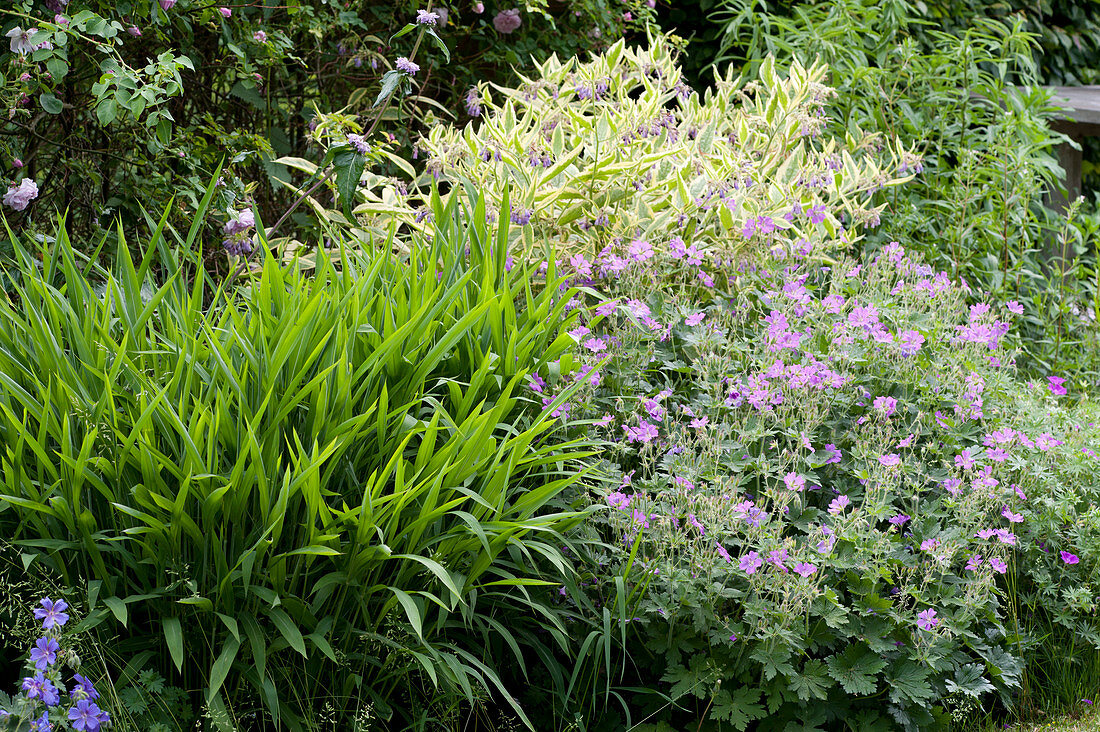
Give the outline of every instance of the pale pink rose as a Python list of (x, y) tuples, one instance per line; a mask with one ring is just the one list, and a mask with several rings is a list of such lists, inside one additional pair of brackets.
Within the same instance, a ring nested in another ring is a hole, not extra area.
[(11, 207), (17, 211), (22, 211), (29, 205), (30, 201), (38, 196), (38, 188), (36, 182), (29, 178), (24, 178), (19, 184), (11, 183), (7, 192), (3, 197), (3, 203)]
[(497, 31), (503, 34), (510, 34), (519, 28), (522, 23), (519, 10), (514, 8), (502, 11), (495, 16), (493, 20), (493, 24)]

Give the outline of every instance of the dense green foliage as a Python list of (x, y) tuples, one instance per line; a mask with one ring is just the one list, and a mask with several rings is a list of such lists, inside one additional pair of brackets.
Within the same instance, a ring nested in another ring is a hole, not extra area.
[(785, 58), (821, 58), (831, 67), (830, 81), (839, 90), (830, 130), (882, 130), (923, 152), (923, 170), (912, 185), (893, 191), (881, 229), (869, 236), (865, 247), (872, 251), (896, 239), (922, 252), (929, 262), (964, 278), (976, 291), (1023, 302), (1027, 313), (1019, 332), (1025, 366), (1035, 375), (1053, 371), (1072, 373), (1083, 385), (1100, 374), (1100, 347), (1096, 335), (1096, 250), (1089, 240), (1096, 227), (1084, 210), (1067, 224), (1043, 205), (1046, 191), (1061, 181), (1055, 146), (1063, 139), (1049, 128), (1059, 114), (1049, 95), (1032, 87), (1045, 79), (1039, 67), (1038, 40), (1021, 17), (1013, 16), (1002, 21), (976, 16), (963, 28), (927, 24), (915, 6), (903, 2), (877, 3), (849, 0), (836, 3), (800, 4), (760, 20), (753, 3), (727, 2), (715, 17), (724, 22), (723, 55), (746, 63), (749, 75), (765, 52)]
[[(591, 321), (572, 331), (586, 357), (531, 387), (547, 398), (579, 379), (590, 392), (569, 413), (605, 439), (605, 487), (594, 496), (613, 510), (594, 523), (606, 547), (590, 560), (594, 588), (572, 599), (600, 641), (622, 654), (618, 703), (592, 719), (597, 728), (620, 729), (645, 718), (678, 729), (705, 721), (780, 730), (793, 720), (829, 728), (843, 721), (854, 729), (931, 728), (997, 695), (1006, 706), (1022, 703), (1029, 668), (1045, 674), (1050, 637), (1075, 647), (1100, 649), (1095, 618), (1096, 484), (1089, 476), (1095, 432), (1048, 401), (1035, 401), (1016, 374), (1012, 343), (1031, 318), (1019, 300), (992, 311), (952, 268), (941, 272), (893, 243), (866, 257), (861, 228), (835, 226), (859, 208), (872, 248), (894, 217), (910, 230), (954, 172), (933, 156), (894, 158), (919, 175), (886, 191), (881, 223), (873, 200), (833, 193), (840, 184), (862, 192), (880, 172), (852, 164), (834, 168), (811, 150), (835, 150), (829, 138), (794, 134), (809, 119), (828, 118), (830, 93), (797, 64), (784, 81), (763, 61), (760, 84), (742, 98), (731, 81), (698, 105), (695, 96), (674, 101), (679, 73), (658, 53), (609, 53), (587, 65), (550, 65), (501, 105), (487, 105), (484, 122), (462, 130), (437, 130), (424, 144), (435, 181), (490, 191), (504, 179), (521, 193), (526, 256), (540, 256), (539, 242), (558, 241), (564, 266), (586, 290)], [(655, 164), (640, 179), (625, 161), (605, 176), (594, 149), (608, 138), (648, 148), (622, 150), (623, 160), (657, 163), (663, 150), (683, 161), (681, 181), (698, 195), (660, 195), (668, 171)], [(359, 212), (415, 218), (416, 201), (384, 192)], [(1033, 215), (968, 181), (996, 204), (1017, 237)], [(547, 172), (529, 161), (541, 133), (551, 159)], [(600, 77), (612, 80), (599, 100), (574, 91)], [(729, 97), (716, 118), (736, 132), (710, 131), (705, 111)], [(846, 101), (888, 114), (895, 108), (865, 94)], [(1043, 147), (1017, 150), (1021, 162), (1041, 168)], [(1095, 681), (1096, 665), (1078, 667), (1078, 690)], [(696, 147), (685, 131), (695, 123), (706, 142)], [(918, 241), (933, 251), (936, 241), (925, 225)], [(963, 213), (970, 239), (982, 221)], [(672, 102), (657, 131), (649, 121)], [(571, 190), (595, 192), (574, 203)]]
[[(1022, 7), (1012, 3), (726, 0), (673, 5), (589, 0), (507, 6), (302, 3), (224, 8), (163, 0), (142, 7), (77, 0), (70, 6), (27, 3), (5, 21), (39, 29), (0, 56), (9, 115), (0, 144), (13, 160), (0, 330), (0, 539), (0, 629), (22, 692), (0, 698), (0, 726), (24, 731), (33, 712), (65, 730), (91, 692), (75, 688), (50, 706), (47, 690), (85, 668), (119, 729), (518, 729), (577, 731), (958, 729), (1092, 697), (1100, 683), (1100, 494), (1094, 390), (1100, 370), (1100, 215), (1086, 202), (1063, 216), (1043, 204), (1057, 176), (1057, 109), (1035, 84), (1094, 82), (1099, 31), (1088, 2)], [(71, 623), (51, 626), (48, 612), (53, 596), (68, 600)], [(646, 30), (639, 48), (621, 35)]]
[[(100, 226), (109, 232), (117, 215), (131, 228), (143, 223), (139, 206), (179, 199), (172, 221), (183, 221), (195, 209), (213, 170), (224, 160), (227, 191), (238, 198), (251, 193), (270, 219), (283, 198), (277, 195), (286, 172), (271, 161), (283, 155), (316, 155), (309, 124), (318, 113), (340, 112), (352, 125), (361, 114), (370, 117), (382, 74), (404, 55), (422, 64), (415, 98), (397, 101), (404, 117), (413, 116), (429, 127), (438, 119), (467, 119), (463, 98), (472, 86), (512, 80), (512, 70), (555, 52), (569, 56), (606, 45), (653, 12), (642, 2), (612, 7), (602, 0), (573, 0), (550, 7), (537, 0), (517, 8), (518, 29), (493, 22), (511, 3), (434, 3), (441, 16), (438, 31), (454, 46), (450, 64), (417, 52), (410, 41), (390, 37), (423, 7), (411, 2), (386, 3), (310, 0), (249, 5), (167, 0), (143, 3), (100, 0), (19, 0), (0, 20), (0, 33), (15, 28), (36, 30), (24, 52), (0, 46), (0, 105), (6, 113), (0, 124), (0, 170), (37, 179), (40, 200), (23, 216), (47, 229), (54, 212), (71, 210), (70, 222), (82, 235)], [(407, 151), (420, 125), (387, 125)], [(386, 119), (397, 120), (396, 107)]]
[(377, 232), (395, 218), (411, 226), (432, 227), (424, 215), (434, 184), (449, 184), (458, 196), (470, 188), (484, 192), (491, 216), (503, 215), (506, 194), (513, 203), (509, 218), (522, 226), (523, 257), (546, 257), (545, 242), (553, 242), (559, 255), (581, 255), (612, 269), (620, 265), (607, 257), (625, 255), (619, 245), (630, 238), (657, 239), (679, 233), (713, 256), (759, 251), (770, 226), (814, 237), (806, 227), (807, 210), (821, 215), (822, 231), (843, 239), (882, 212), (874, 192), (898, 185), (918, 159), (890, 137), (872, 133), (833, 137), (823, 134), (825, 111), (833, 91), (823, 84), (826, 67), (793, 65), (787, 78), (775, 72), (771, 56), (764, 63), (760, 83), (748, 85), (730, 75), (701, 95), (685, 85), (673, 50), (664, 38), (656, 38), (648, 48), (633, 49), (620, 42), (589, 62), (549, 60), (517, 89), (500, 89), (501, 101), (485, 100), (483, 121), (473, 126), (436, 128), (420, 142), (427, 173), (414, 180), (376, 178), (361, 189), (357, 223)]
[[(527, 587), (566, 572), (561, 533), (581, 516), (551, 507), (556, 495), (580, 475), (563, 467), (583, 453), (549, 439), (550, 414), (518, 393), (525, 375), (566, 353), (572, 341), (546, 323), (568, 327), (571, 319), (555, 289), (530, 290), (530, 271), (504, 272), (507, 229), (467, 223), (454, 205), (440, 209), (433, 242), (414, 240), (408, 260), (393, 260), (390, 241), (365, 254), (347, 254), (308, 277), (269, 258), (238, 287), (213, 289), (182, 255), (189, 242), (159, 227), (138, 270), (122, 245), (114, 272), (78, 265), (64, 235), (43, 262), (20, 249), (20, 278), (12, 301), (0, 303), (0, 403), (3, 458), (0, 533), (73, 587), (86, 587), (90, 625), (112, 617), (128, 630), (117, 648), (181, 671), (184, 688), (204, 687), (207, 704), (220, 705), (224, 696), (237, 719), (263, 710), (286, 727), (311, 726), (308, 715), (324, 706), (346, 719), (367, 713), (411, 721), (455, 714), (454, 699), (509, 693), (496, 668), (502, 656), (565, 640), (554, 610), (531, 599)], [(148, 270), (159, 252), (177, 273), (159, 286), (149, 283)]]

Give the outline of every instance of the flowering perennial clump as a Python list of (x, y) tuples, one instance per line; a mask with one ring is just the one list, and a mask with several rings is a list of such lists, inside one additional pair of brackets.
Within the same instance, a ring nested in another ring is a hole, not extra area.
[(0, 708), (0, 721), (16, 722), (17, 729), (26, 729), (20, 724), (26, 724), (34, 732), (44, 732), (61, 729), (72, 729), (81, 732), (95, 732), (110, 725), (112, 717), (95, 702), (101, 697), (91, 680), (79, 673), (74, 672), (72, 688), (65, 687), (62, 677), (61, 659), (75, 671), (80, 665), (79, 658), (70, 651), (63, 656), (60, 641), (61, 630), (70, 619), (66, 601), (43, 598), (34, 610), (34, 617), (41, 621), (44, 635), (36, 641), (26, 664), (29, 673), (20, 682), (20, 694), (14, 698), (10, 709)]
[[(623, 480), (615, 491), (593, 499), (604, 508), (599, 528), (621, 555), (603, 560), (645, 589), (630, 626), (660, 658), (653, 671), (673, 689), (696, 688), (703, 699), (741, 687), (739, 701), (760, 712), (745, 712), (738, 729), (763, 713), (762, 698), (780, 718), (799, 719), (805, 700), (822, 699), (824, 713), (860, 718), (860, 697), (882, 692), (895, 723), (918, 728), (934, 726), (928, 709), (942, 697), (945, 677), (977, 696), (995, 689), (1006, 694), (1020, 682), (1021, 662), (1008, 638), (1009, 608), (1001, 603), (1003, 577), (1029, 583), (1020, 557), (1044, 541), (1054, 557), (1036, 565), (1066, 588), (1083, 578), (1079, 539), (1063, 528), (1037, 535), (1043, 485), (1025, 465), (1048, 460), (1068, 438), (1013, 414), (1020, 389), (1005, 338), (1016, 316), (1011, 308), (990, 303), (968, 308), (965, 288), (894, 242), (860, 264), (841, 256), (822, 257), (826, 244), (809, 247), (793, 232), (783, 232), (761, 260), (731, 259), (706, 242), (679, 236), (625, 239), (619, 261), (609, 254), (565, 257), (557, 266), (598, 297), (577, 305), (587, 318), (570, 332), (578, 346), (576, 373), (600, 374), (569, 415), (604, 437)], [(538, 377), (539, 390), (545, 400), (576, 379), (564, 371), (558, 379)], [(596, 576), (594, 593), (611, 592), (611, 585)], [(929, 671), (929, 659), (947, 659), (943, 671)], [(670, 632), (678, 633), (675, 649), (664, 644)]]

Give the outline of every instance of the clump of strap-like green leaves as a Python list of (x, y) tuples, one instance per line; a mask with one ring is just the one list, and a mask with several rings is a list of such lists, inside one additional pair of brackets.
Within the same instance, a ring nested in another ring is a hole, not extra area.
[[(342, 720), (389, 719), (389, 728), (443, 721), (492, 699), (526, 721), (501, 666), (524, 669), (525, 658), (549, 658), (568, 644), (564, 624), (538, 585), (560, 584), (569, 570), (562, 533), (583, 517), (554, 502), (562, 489), (578, 479), (584, 446), (553, 439), (552, 409), (523, 398), (525, 376), (568, 353), (572, 317), (552, 269), (546, 287), (532, 287), (532, 270), (505, 270), (507, 227), (487, 228), (482, 201), (466, 212), (436, 200), (434, 239), (413, 238), (407, 257), (395, 259), (393, 236), (367, 251), (323, 257), (310, 277), (269, 257), (233, 289), (215, 287), (187, 257), (201, 224), (182, 236), (160, 220), (137, 267), (121, 243), (113, 272), (79, 261), (62, 227), (55, 246), (39, 255), (18, 247), (14, 295), (0, 304), (0, 533), (20, 546), (29, 565), (47, 565), (74, 587), (87, 586), (88, 624), (106, 623), (123, 638), (113, 649), (135, 666), (153, 663), (201, 695), (218, 720), (265, 716), (282, 729), (311, 728), (310, 711), (326, 710)], [(153, 261), (170, 276), (155, 284)]]

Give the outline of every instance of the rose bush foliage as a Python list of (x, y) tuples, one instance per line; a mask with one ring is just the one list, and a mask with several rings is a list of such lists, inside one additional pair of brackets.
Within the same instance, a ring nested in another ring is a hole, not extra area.
[[(21, 226), (48, 221), (56, 212), (72, 208), (71, 225), (110, 228), (115, 215), (128, 223), (144, 221), (140, 208), (159, 209), (175, 197), (180, 220), (197, 210), (202, 193), (220, 161), (226, 160), (221, 208), (237, 205), (243, 197), (255, 199), (267, 219), (284, 201), (277, 195), (285, 170), (271, 161), (286, 154), (319, 158), (308, 127), (317, 113), (340, 112), (352, 119), (369, 114), (382, 74), (412, 47), (390, 36), (426, 6), (408, 2), (370, 3), (357, 0), (291, 0), (287, 3), (225, 4), (178, 0), (148, 2), (89, 0), (19, 0), (2, 21), (0, 55), (0, 166), (10, 181), (32, 180), (40, 190), (33, 206), (11, 206)], [(555, 51), (571, 54), (621, 35), (625, 27), (644, 24), (654, 11), (643, 1), (612, 6), (598, 0), (574, 0), (552, 7), (536, 0), (525, 4), (434, 2), (439, 28), (455, 45), (452, 63), (427, 65), (418, 82), (416, 101), (402, 111), (423, 123), (467, 117), (463, 96), (479, 80), (508, 81), (511, 71)], [(393, 109), (383, 123), (405, 144), (419, 123), (396, 124)]]

